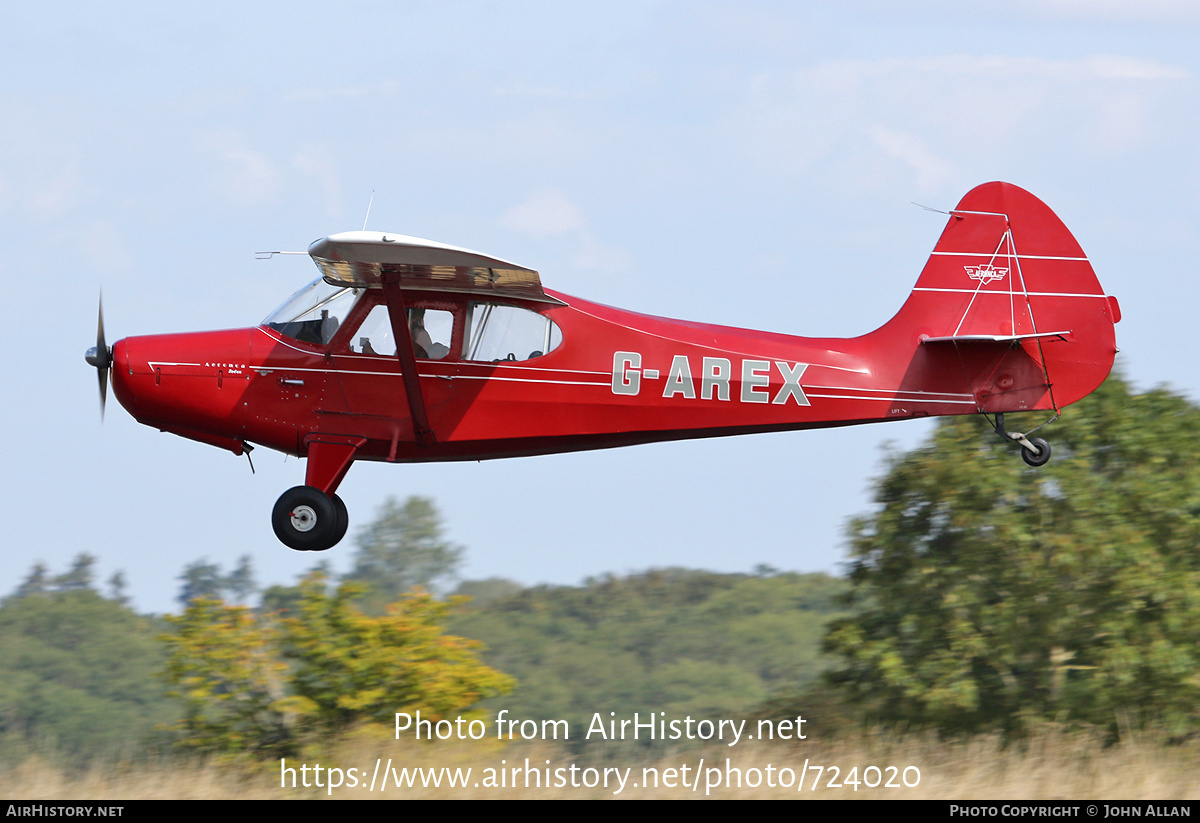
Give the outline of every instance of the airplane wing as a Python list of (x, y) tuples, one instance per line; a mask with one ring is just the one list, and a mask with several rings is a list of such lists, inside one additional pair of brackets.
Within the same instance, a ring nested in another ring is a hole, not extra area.
[(308, 252), (329, 283), (361, 287), (381, 287), (385, 274), (396, 276), (402, 290), (417, 289), (513, 298), (554, 305), (564, 305), (544, 292), (538, 273), (534, 270), (478, 252), (405, 235), (358, 231), (340, 233), (317, 240), (309, 246)]

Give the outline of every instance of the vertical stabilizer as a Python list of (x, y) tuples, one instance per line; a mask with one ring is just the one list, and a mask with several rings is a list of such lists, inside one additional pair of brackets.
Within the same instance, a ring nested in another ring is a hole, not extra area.
[(1089, 394), (1109, 375), (1116, 353), (1114, 323), (1120, 319), (1116, 299), (1106, 296), (1084, 252), (1061, 220), (1040, 200), (1017, 186), (993, 181), (971, 190), (954, 210), (909, 299), (895, 318), (877, 332), (893, 345), (912, 346), (913, 358), (903, 381), (905, 387), (954, 385), (975, 395), (979, 411), (995, 412), (1061, 408)]

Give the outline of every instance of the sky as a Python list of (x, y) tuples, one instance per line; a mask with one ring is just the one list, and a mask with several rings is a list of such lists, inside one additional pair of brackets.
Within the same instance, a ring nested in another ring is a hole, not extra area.
[(347, 571), (355, 535), (388, 496), (428, 495), (443, 513), (449, 538), (467, 548), (463, 578), (505, 577), (523, 583), (577, 584), (589, 576), (677, 566), (746, 573), (761, 563), (785, 570), (838, 572), (844, 560), (847, 519), (872, 510), (872, 488), (888, 450), (914, 448), (932, 431), (927, 421), (687, 442), (484, 463), (417, 465), (356, 464), (339, 490), (351, 511), (351, 536), (323, 556), (290, 552), (274, 539), (268, 514), (279, 493), (303, 482), (304, 462), (259, 448), (248, 460), (139, 425), (114, 401), (101, 422), (95, 373), (82, 359), (95, 337), (97, 298), (103, 289), (107, 337), (254, 325), (318, 272), (306, 256), (255, 260), (256, 250), (302, 250), (320, 236), (361, 228), (373, 196), (368, 227), (476, 249), (538, 270), (548, 288), (645, 313), (809, 336), (858, 336), (884, 323), (902, 304), (943, 227), (944, 217), (912, 203), (948, 210), (975, 184), (1006, 179), (1040, 196), (1068, 224), (1121, 309), (1119, 368), (1141, 390), (1162, 384), (1200, 399), (1195, 313), (1200, 297), (1193, 259), (1200, 214), (1200, 8), (1191, 2), (1050, 0), (928, 3), (454, 2), (4, 4), (0, 96), (0, 212), (9, 246), (4, 256), (3, 497), (10, 515), (0, 572), (0, 594), (10, 592), (39, 560), (61, 574), (80, 551), (97, 555), (100, 581), (121, 569), (139, 611), (174, 611), (183, 566), (204, 558), (229, 570), (250, 554), (260, 584), (289, 583), (320, 559)]

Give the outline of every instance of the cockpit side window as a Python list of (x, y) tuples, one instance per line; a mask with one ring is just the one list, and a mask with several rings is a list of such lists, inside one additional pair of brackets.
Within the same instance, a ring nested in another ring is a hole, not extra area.
[(319, 278), (297, 292), (265, 319), (264, 324), (286, 336), (311, 344), (326, 345), (330, 342), (363, 290), (331, 285)]
[(464, 360), (481, 362), (522, 361), (539, 357), (555, 349), (562, 341), (561, 330), (549, 317), (528, 309), (497, 303), (470, 303), (467, 314), (467, 329), (464, 338)]
[(352, 336), (349, 347), (353, 353), (393, 357), (396, 353), (396, 346), (392, 330), (387, 304), (380, 303), (375, 305)]
[[(450, 307), (435, 303), (431, 305), (422, 300), (407, 309), (408, 328), (413, 344), (414, 354), (417, 359), (448, 359), (454, 347), (455, 314), (461, 314), (461, 307), (456, 313)], [(367, 311), (361, 323), (350, 335), (347, 343), (350, 353), (394, 357), (397, 352), (388, 305), (375, 296), (376, 303)]]
[(409, 308), (407, 311), (410, 334), (412, 338), (415, 356), (419, 359), (445, 359), (450, 352), (453, 342), (453, 327), (454, 315), (449, 311), (430, 308)]

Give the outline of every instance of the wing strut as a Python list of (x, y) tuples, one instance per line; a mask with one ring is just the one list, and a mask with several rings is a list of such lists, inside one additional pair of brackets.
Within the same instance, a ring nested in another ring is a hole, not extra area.
[(413, 426), (415, 442), (422, 447), (436, 443), (436, 435), (430, 427), (426, 408), (419, 381), (414, 346), (409, 327), (406, 308), (400, 283), (400, 273), (384, 271), (381, 276), (383, 290), (388, 307), (393, 336), (397, 346), (397, 356), (400, 362), (405, 389)]

